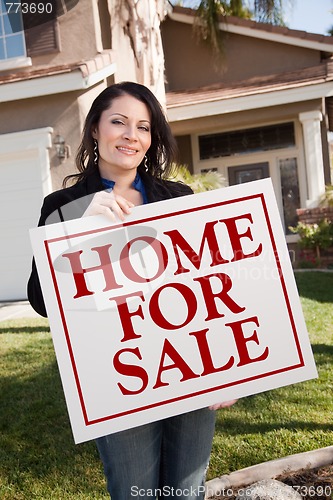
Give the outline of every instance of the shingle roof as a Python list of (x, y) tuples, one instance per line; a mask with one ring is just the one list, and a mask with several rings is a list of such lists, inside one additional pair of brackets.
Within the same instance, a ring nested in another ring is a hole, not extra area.
[(329, 59), (319, 65), (295, 71), (276, 74), (272, 75), (257, 77), (242, 81), (215, 84), (199, 88), (168, 92), (166, 101), (168, 109), (182, 106), (233, 98), (240, 96), (244, 96), (270, 92), (286, 89), (301, 87), (307, 85), (314, 85), (331, 81), (333, 82), (333, 59)]
[(42, 77), (51, 76), (68, 73), (79, 70), (84, 78), (113, 63), (112, 51), (106, 51), (99, 54), (91, 60), (81, 61), (69, 64), (65, 64), (54, 66), (46, 66), (35, 69), (32, 67), (8, 72), (5, 74), (0, 74), (0, 83), (11, 83), (25, 80), (29, 80)]

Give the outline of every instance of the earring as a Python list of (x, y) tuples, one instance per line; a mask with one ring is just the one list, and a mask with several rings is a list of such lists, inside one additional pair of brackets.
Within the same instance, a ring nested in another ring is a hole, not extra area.
[(98, 166), (99, 153), (98, 150), (98, 143), (96, 139), (94, 139), (94, 149), (93, 147), (94, 153), (94, 164), (97, 168)]
[(148, 172), (148, 159), (146, 155), (144, 157), (144, 167), (146, 172)]

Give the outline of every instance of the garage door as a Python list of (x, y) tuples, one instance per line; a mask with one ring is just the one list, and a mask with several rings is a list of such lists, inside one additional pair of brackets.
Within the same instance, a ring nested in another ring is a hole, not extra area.
[(21, 300), (26, 298), (26, 288), (31, 266), (32, 253), (29, 235), (29, 229), (37, 224), (43, 197), (51, 191), (51, 184), (48, 152), (47, 148), (51, 146), (51, 138), (52, 128), (47, 128), (3, 135), (0, 136), (0, 233), (1, 237), (0, 254), (0, 301)]

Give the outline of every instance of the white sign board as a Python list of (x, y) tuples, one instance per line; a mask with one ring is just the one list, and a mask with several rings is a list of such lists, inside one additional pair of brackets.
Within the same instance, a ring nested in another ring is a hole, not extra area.
[(40, 278), (75, 441), (80, 442), (121, 430), (231, 399), (241, 397), (313, 378), (317, 375), (277, 206), (270, 179), (136, 207), (124, 223), (113, 223), (101, 216), (84, 218), (33, 229), (31, 235), (34, 253)]

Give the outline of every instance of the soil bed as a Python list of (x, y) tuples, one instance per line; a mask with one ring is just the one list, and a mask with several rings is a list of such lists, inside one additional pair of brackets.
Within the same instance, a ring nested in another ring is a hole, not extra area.
[[(284, 474), (274, 478), (294, 488), (301, 496), (305, 500), (333, 500), (333, 465), (326, 466), (315, 469), (305, 469), (292, 473)], [(233, 495), (231, 489), (227, 491), (227, 496), (224, 495), (212, 497), (212, 500), (236, 500), (237, 494), (236, 490)], [(238, 487), (238, 491), (242, 489)]]

